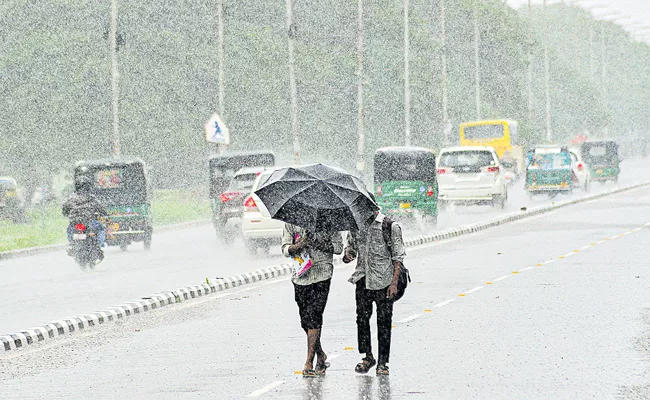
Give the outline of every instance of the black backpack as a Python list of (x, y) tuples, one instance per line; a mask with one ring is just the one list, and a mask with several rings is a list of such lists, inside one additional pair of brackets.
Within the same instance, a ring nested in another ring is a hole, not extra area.
[[(409, 282), (411, 281), (409, 270), (402, 263), (399, 274), (398, 279), (397, 288), (398, 290), (394, 300), (395, 301), (399, 300), (404, 294)], [(385, 217), (382, 223), (382, 230), (384, 241), (392, 258), (392, 225), (394, 222), (391, 218)]]

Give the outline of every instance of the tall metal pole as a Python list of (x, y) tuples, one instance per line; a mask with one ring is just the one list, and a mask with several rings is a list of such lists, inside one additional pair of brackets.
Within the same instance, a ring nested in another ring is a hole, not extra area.
[(449, 124), (448, 105), (447, 69), (447, 62), (446, 51), (447, 47), (446, 40), (446, 31), (445, 8), (445, 0), (439, 0), (440, 6), (440, 15), (441, 37), (442, 44), (441, 57), (442, 79), (442, 126), (444, 138), (444, 144), (449, 145), (449, 132), (446, 126)]
[(476, 116), (477, 120), (481, 120), (481, 103), (480, 80), (480, 58), (479, 60), (480, 52), (479, 53), (480, 46), (479, 40), (480, 40), (479, 28), (478, 19), (478, 4), (479, 0), (474, 0), (473, 18), (474, 20), (474, 40), (475, 62), (475, 92), (476, 112)]
[(589, 26), (589, 40), (590, 74), (590, 82), (593, 86), (595, 79), (595, 72), (594, 39), (595, 34), (594, 32), (593, 21), (588, 20)]
[[(601, 50), (601, 89), (602, 103), (604, 108), (607, 109), (608, 108), (607, 99), (607, 81), (606, 77), (607, 72), (606, 53), (606, 49), (607, 43), (605, 35), (605, 22), (600, 22)], [(604, 136), (607, 137), (608, 135), (608, 127), (605, 123), (604, 132)]]
[[(551, 115), (550, 92), (550, 70), (548, 50), (547, 39), (548, 41), (548, 35), (545, 35), (544, 42), (544, 53), (545, 75), (545, 86), (546, 108), (546, 136), (547, 142), (551, 142), (552, 138), (551, 123)], [(548, 21), (546, 17), (546, 2), (548, 1), (544, 0), (543, 4), (544, 12), (544, 28), (545, 32), (547, 31)]]
[(404, 0), (404, 73), (404, 112), (405, 134), (405, 145), (409, 147), (411, 143), (410, 136), (411, 135), (410, 128), (410, 89), (409, 66), (409, 0)]
[(223, 12), (223, 0), (218, 0), (217, 8), (218, 30), (218, 55), (219, 61), (218, 82), (219, 86), (218, 105), (219, 114), (223, 120), (224, 117), (225, 110), (224, 99), (225, 84), (224, 73), (225, 64), (224, 43), (224, 35)]
[(112, 101), (113, 123), (113, 157), (119, 157), (121, 153), (119, 123), (119, 72), (117, 54), (117, 19), (118, 7), (117, 0), (112, 0), (111, 3), (111, 65), (112, 89)]
[[(221, 118), (225, 120), (225, 105), (224, 101), (225, 89), (225, 79), (224, 75), (225, 65), (224, 31), (223, 16), (223, 0), (218, 0), (217, 7), (218, 38), (218, 57), (219, 61), (218, 70), (218, 83), (219, 87), (218, 100), (218, 111)], [(221, 154), (224, 146), (217, 144), (216, 148), (218, 154)]]
[(529, 123), (533, 123), (534, 116), (533, 109), (533, 71), (532, 38), (532, 11), (531, 0), (528, 0), (528, 30), (527, 34), (528, 38), (528, 60), (527, 83), (527, 97), (528, 117)]
[(364, 108), (364, 90), (363, 86), (364, 76), (364, 33), (363, 10), (363, 0), (358, 0), (358, 9), (357, 20), (358, 24), (357, 39), (357, 84), (358, 88), (357, 105), (357, 125), (358, 137), (357, 160), (356, 168), (359, 173), (362, 177), (365, 167), (365, 141)]
[(294, 162), (296, 165), (300, 164), (300, 147), (299, 138), (298, 115), (297, 92), (297, 86), (295, 76), (294, 45), (295, 33), (295, 27), (293, 23), (293, 4), (294, 0), (286, 0), (287, 25), (288, 35), (288, 52), (289, 74), (290, 84), (291, 106), (292, 133), (293, 143)]

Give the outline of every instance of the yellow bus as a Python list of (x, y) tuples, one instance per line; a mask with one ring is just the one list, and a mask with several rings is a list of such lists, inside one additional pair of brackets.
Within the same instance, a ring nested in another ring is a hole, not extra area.
[(494, 148), (499, 159), (515, 161), (518, 170), (522, 172), (523, 166), (522, 148), (516, 145), (517, 143), (518, 123), (515, 121), (502, 119), (504, 120), (488, 120), (460, 123), (460, 146), (484, 146)]

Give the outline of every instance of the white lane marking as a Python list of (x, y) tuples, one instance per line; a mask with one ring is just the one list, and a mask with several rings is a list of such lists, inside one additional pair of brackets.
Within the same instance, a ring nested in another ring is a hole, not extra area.
[(456, 300), (454, 299), (449, 299), (435, 305), (434, 307), (439, 308), (449, 304)]
[(585, 245), (587, 246), (584, 246), (578, 249), (580, 250), (580, 251), (589, 249), (593, 246), (589, 245)]
[(276, 381), (269, 384), (265, 386), (264, 387), (252, 392), (245, 397), (257, 397), (281, 385), (285, 383), (285, 381)]
[(606, 243), (605, 242), (605, 240), (602, 240), (595, 243), (600, 244)]
[(422, 316), (422, 314), (415, 314), (413, 315), (396, 322), (400, 323), (405, 323), (416, 319)]
[(503, 276), (499, 278), (494, 279), (493, 282), (495, 282), (503, 280), (508, 278), (512, 276), (513, 275), (505, 275), (507, 276)]
[(550, 259), (552, 260), (548, 260), (544, 262), (541, 263), (543, 264), (548, 264), (552, 263), (556, 261), (555, 259)]
[(522, 272), (530, 270), (534, 268), (535, 267), (529, 267), (519, 270), (519, 272)]
[(566, 258), (574, 255), (577, 253), (572, 252), (570, 253), (568, 253), (564, 255), (560, 256), (562, 258)]
[(478, 291), (484, 288), (484, 286), (479, 286), (474, 288), (473, 288), (463, 293), (467, 294), (470, 294)]
[(328, 362), (329, 361), (331, 361), (341, 356), (341, 354), (332, 354), (327, 357)]

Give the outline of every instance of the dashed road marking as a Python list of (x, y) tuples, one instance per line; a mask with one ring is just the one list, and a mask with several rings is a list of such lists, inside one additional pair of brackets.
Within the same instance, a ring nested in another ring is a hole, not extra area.
[(521, 269), (520, 272), (524, 272), (532, 269), (535, 267), (526, 267), (528, 268)]
[(404, 323), (409, 322), (418, 318), (422, 316), (424, 314), (415, 314), (396, 322), (400, 323)]
[(456, 299), (449, 299), (435, 305), (434, 307), (439, 308), (449, 304), (453, 302)]
[(245, 397), (257, 397), (281, 385), (285, 383), (285, 381), (275, 381), (257, 390), (252, 392)]
[(544, 265), (552, 263), (556, 261), (555, 259), (550, 259), (552, 260), (548, 260), (542, 263)]
[(470, 294), (478, 291), (483, 289), (485, 287), (483, 286), (479, 286), (474, 288), (473, 288), (465, 292), (465, 294)]
[(494, 279), (493, 281), (496, 282), (501, 281), (508, 278), (512, 276), (513, 275), (505, 275), (507, 276), (503, 276), (499, 278)]

